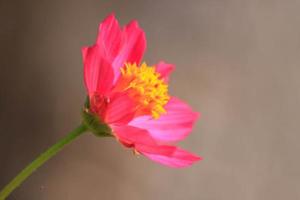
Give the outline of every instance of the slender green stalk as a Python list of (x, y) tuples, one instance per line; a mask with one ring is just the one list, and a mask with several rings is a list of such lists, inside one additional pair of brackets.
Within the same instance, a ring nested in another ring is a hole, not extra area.
[(66, 145), (86, 131), (87, 129), (86, 125), (82, 124), (72, 131), (66, 136), (59, 141), (39, 156), (25, 168), (9, 183), (6, 185), (0, 193), (0, 200), (5, 200), (10, 194), (12, 192), (24, 181), (37, 169), (61, 150)]

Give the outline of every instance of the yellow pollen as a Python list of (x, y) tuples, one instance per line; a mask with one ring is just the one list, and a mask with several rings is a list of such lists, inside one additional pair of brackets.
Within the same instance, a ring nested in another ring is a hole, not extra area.
[(145, 62), (139, 67), (135, 64), (126, 63), (124, 67), (120, 69), (121, 71), (123, 82), (123, 88), (129, 91), (130, 96), (134, 98), (138, 102), (139, 106), (139, 111), (143, 114), (151, 114), (156, 120), (162, 114), (166, 112), (164, 107), (170, 98), (168, 94), (168, 85), (161, 78), (159, 73), (157, 73), (154, 67), (148, 66)]

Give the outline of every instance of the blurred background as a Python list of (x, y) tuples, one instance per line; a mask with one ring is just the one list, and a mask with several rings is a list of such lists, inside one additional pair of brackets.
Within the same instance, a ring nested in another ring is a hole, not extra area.
[(50, 1), (38, 0), (34, 1), (0, 0), (0, 123), (1, 127), (0, 142), (0, 189), (39, 154), (80, 123), (80, 110), (85, 98), (82, 74), (81, 46), (94, 44), (98, 25), (113, 10), (122, 25), (136, 18), (147, 34), (148, 48), (144, 59), (151, 65), (161, 60), (176, 64), (177, 68), (171, 79), (171, 93), (190, 103), (194, 109), (202, 113), (202, 117), (198, 122), (193, 133), (180, 145), (204, 157), (203, 161), (187, 169), (175, 170), (156, 164), (142, 157), (134, 157), (130, 151), (123, 148), (113, 139), (99, 139), (88, 133), (74, 142), (42, 167), (7, 199), (12, 200), (77, 200), (81, 199), (96, 200), (100, 199), (161, 200), (169, 199), (176, 200), (186, 199), (191, 200), (267, 200), (300, 199), (299, 123), (300, 117), (299, 101), (300, 97), (300, 55), (300, 1), (294, 0), (278, 1), (207, 0), (183, 1), (179, 0), (143, 1), (138, 0), (116, 1), (87, 0), (83, 1), (54, 0)]

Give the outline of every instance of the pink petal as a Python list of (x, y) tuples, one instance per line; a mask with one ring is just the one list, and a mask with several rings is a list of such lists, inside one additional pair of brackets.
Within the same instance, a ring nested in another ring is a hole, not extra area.
[(133, 148), (147, 157), (154, 161), (171, 167), (177, 167), (177, 168), (190, 166), (197, 161), (201, 159), (201, 158), (186, 151), (178, 148), (174, 146), (162, 145), (158, 145), (156, 142), (146, 130), (141, 129), (129, 126), (112, 126), (115, 135), (119, 141), (127, 147)]
[(129, 144), (133, 146), (135, 144), (144, 144), (155, 145), (156, 143), (156, 141), (151, 137), (147, 131), (139, 128), (123, 125), (125, 126), (112, 126), (113, 129), (118, 139), (123, 142)]
[(133, 148), (142, 153), (147, 153), (163, 155), (172, 155), (176, 149), (176, 147), (172, 146), (162, 145), (158, 145), (157, 143), (146, 130), (130, 126), (117, 126), (113, 125), (112, 128), (116, 136), (122, 144), (126, 145), (125, 146)]
[(88, 50), (88, 47), (82, 47), (81, 51), (82, 51), (83, 62), (84, 60), (85, 62), (87, 54)]
[(123, 66), (125, 62), (140, 64), (142, 58), (146, 48), (146, 40), (144, 31), (140, 28), (136, 20), (131, 21), (127, 26), (126, 25), (123, 31), (123, 37), (122, 46), (118, 55), (115, 59), (113, 63), (113, 64), (115, 71), (115, 76), (116, 74), (115, 80), (117, 79), (120, 73), (120, 69), (119, 68)]
[(86, 48), (85, 46), (82, 50), (82, 51), (84, 63), (84, 79), (85, 85), (89, 95), (91, 96), (92, 94), (96, 92), (100, 94), (104, 94), (108, 93), (111, 88), (114, 76), (112, 68), (109, 62), (104, 58), (100, 48), (96, 45), (94, 45), (94, 46)]
[(133, 119), (134, 115), (136, 111), (136, 105), (129, 96), (125, 93), (119, 93), (117, 94), (116, 94), (112, 97), (111, 98), (105, 111), (105, 117), (104, 121), (110, 124), (126, 124)]
[(97, 39), (97, 43), (102, 49), (105, 56), (108, 60), (112, 62), (119, 52), (121, 46), (122, 38), (122, 31), (117, 20), (113, 14), (108, 15), (99, 26), (99, 31)]
[(175, 66), (173, 64), (169, 64), (162, 61), (160, 62), (156, 65), (156, 70), (159, 74), (160, 72), (161, 77), (166, 81), (164, 82), (168, 82), (169, 81), (169, 77), (170, 73), (174, 70)]
[(172, 155), (160, 155), (147, 153), (143, 153), (145, 156), (154, 161), (170, 167), (179, 168), (187, 167), (202, 159), (202, 158), (188, 152), (184, 150), (177, 148), (173, 153)]
[(99, 26), (99, 30), (97, 38), (97, 44), (101, 49), (102, 54), (103, 52), (103, 57), (112, 63), (114, 74), (114, 82), (118, 79), (120, 72), (120, 68), (124, 66), (125, 62), (127, 62), (139, 64), (143, 56), (144, 52), (146, 48), (146, 41), (144, 31), (139, 27), (137, 22), (133, 21), (126, 26), (122, 30), (117, 20), (113, 14), (111, 14), (103, 20), (103, 21)]
[(188, 105), (178, 99), (172, 97), (165, 107), (167, 114), (161, 115), (159, 119), (154, 119), (150, 116), (143, 116), (135, 118), (129, 123), (132, 126), (148, 130), (152, 137), (159, 141), (164, 142), (173, 142), (181, 140), (185, 138), (192, 130), (194, 124), (198, 117), (198, 113), (194, 112)]
[(125, 35), (125, 49), (126, 49), (124, 53), (128, 55), (126, 60), (127, 62), (139, 64), (140, 63), (143, 56), (144, 52), (146, 48), (146, 40), (144, 31), (140, 28), (138, 22), (135, 20), (133, 20), (126, 26), (124, 31)]

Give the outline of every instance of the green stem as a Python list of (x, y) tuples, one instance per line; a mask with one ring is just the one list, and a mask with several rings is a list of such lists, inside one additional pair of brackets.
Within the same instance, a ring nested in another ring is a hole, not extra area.
[(25, 168), (9, 183), (6, 185), (0, 193), (0, 200), (3, 200), (7, 198), (10, 194), (12, 192), (36, 170), (48, 160), (58, 153), (59, 151), (63, 149), (64, 146), (79, 136), (87, 130), (86, 126), (82, 124), (72, 131), (66, 136), (52, 146), (39, 156)]

